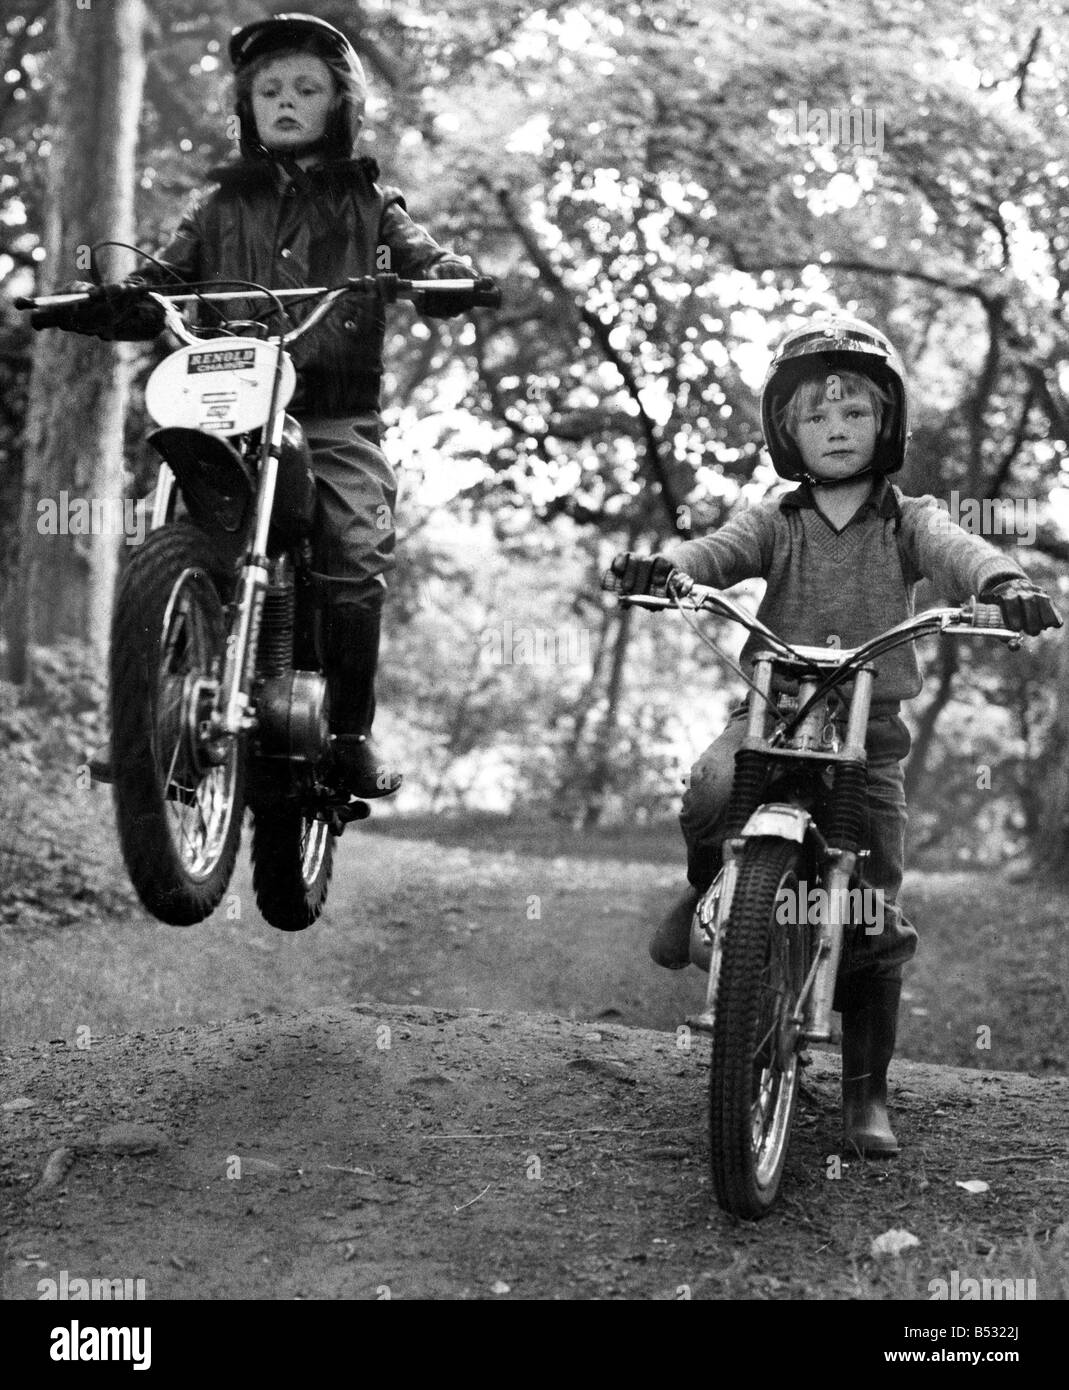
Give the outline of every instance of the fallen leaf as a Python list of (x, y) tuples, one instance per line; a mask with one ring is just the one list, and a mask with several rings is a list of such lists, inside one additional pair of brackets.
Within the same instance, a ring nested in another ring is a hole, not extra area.
[(915, 1235), (904, 1229), (892, 1228), (872, 1240), (869, 1252), (876, 1257), (887, 1255), (898, 1257), (904, 1250), (920, 1245), (919, 1239)]

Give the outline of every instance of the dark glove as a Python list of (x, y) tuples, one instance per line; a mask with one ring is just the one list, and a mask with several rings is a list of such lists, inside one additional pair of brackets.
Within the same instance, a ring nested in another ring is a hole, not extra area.
[(87, 292), (87, 299), (79, 303), (33, 311), (30, 326), (36, 330), (52, 328), (98, 337), (109, 342), (116, 339), (141, 340), (155, 337), (163, 328), (163, 309), (145, 296), (145, 284), (137, 279), (112, 285), (96, 286), (83, 282), (73, 282), (63, 287), (58, 293)]
[[(31, 328), (37, 331), (50, 328), (60, 328), (68, 331), (89, 333), (96, 331), (79, 325), (84, 321), (87, 302), (34, 310), (30, 317)], [(90, 292), (98, 288), (90, 282), (74, 281), (66, 283), (54, 292), (58, 294), (69, 294)]]
[(694, 581), (663, 555), (639, 556), (629, 552), (616, 555), (602, 581), (602, 588), (620, 594), (646, 594), (665, 597), (669, 585), (681, 597), (691, 590)]
[(1023, 631), (1031, 636), (1036, 636), (1047, 628), (1061, 628), (1062, 620), (1047, 594), (1025, 577), (1009, 579), (985, 590), (981, 597), (982, 602), (996, 602), (999, 606), (1006, 626), (1016, 631)]
[[(447, 318), (469, 310), (473, 307), (472, 291), (442, 291), (427, 289), (419, 310), (428, 317)], [(443, 262), (433, 267), (429, 272), (429, 279), (477, 279), (471, 266), (461, 262)]]

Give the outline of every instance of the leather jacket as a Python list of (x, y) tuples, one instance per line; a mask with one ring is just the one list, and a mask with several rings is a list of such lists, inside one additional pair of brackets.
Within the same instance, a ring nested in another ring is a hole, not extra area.
[[(243, 159), (211, 171), (217, 189), (196, 195), (160, 258), (184, 281), (245, 279), (272, 289), (338, 285), (348, 277), (391, 271), (405, 278), (445, 278), (474, 276), (472, 267), (439, 246), (428, 233), (408, 216), (404, 199), (397, 189), (379, 187), (377, 162), (366, 156), (316, 165), (304, 171), (304, 188), (284, 182), (271, 159)], [(293, 413), (311, 416), (350, 416), (379, 409), (385, 315), (381, 302), (354, 297), (340, 305), (289, 349), (297, 372), (297, 392), (287, 408)], [(135, 278), (159, 285), (170, 279), (162, 269), (151, 265)], [(227, 304), (236, 316), (255, 317), (265, 306), (251, 301), (244, 305)], [(315, 305), (310, 304), (292, 309), (297, 321)]]

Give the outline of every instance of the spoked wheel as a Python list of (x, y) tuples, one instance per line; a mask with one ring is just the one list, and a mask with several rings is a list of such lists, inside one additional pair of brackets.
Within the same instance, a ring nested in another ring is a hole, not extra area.
[(134, 555), (121, 580), (113, 614), (110, 668), (113, 786), (121, 848), (130, 878), (147, 910), (172, 925), (190, 925), (203, 919), (217, 906), (230, 880), (240, 840), (243, 808), (243, 750), (237, 739), (209, 740), (207, 726), (215, 683), (220, 676), (225, 645), (224, 609), (212, 576), (213, 552), (203, 533), (187, 523), (174, 523), (151, 533)]
[[(795, 904), (803, 857), (797, 843), (771, 838), (748, 840), (740, 856), (737, 883), (724, 933), (713, 1037), (710, 1088), (710, 1131), (712, 1178), (719, 1203), (727, 1212), (752, 1219), (766, 1215), (776, 1199), (787, 1153), (799, 1082), (798, 1035), (791, 1021), (806, 974), (810, 927), (793, 921), (777, 922), (777, 904), (788, 895)], [(781, 910), (779, 915), (790, 920), (801, 914)]]
[(272, 808), (254, 813), (251, 851), (254, 891), (260, 911), (269, 924), (283, 931), (300, 931), (315, 922), (325, 906), (332, 873), (336, 836), (323, 820), (310, 817), (296, 809)]

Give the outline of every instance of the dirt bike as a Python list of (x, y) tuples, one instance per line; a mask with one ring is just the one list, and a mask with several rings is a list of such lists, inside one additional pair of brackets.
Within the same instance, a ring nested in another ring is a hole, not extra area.
[[(877, 656), (931, 633), (992, 637), (1019, 648), (1022, 634), (1003, 628), (1000, 607), (976, 602), (928, 610), (852, 649), (792, 646), (715, 589), (695, 584), (685, 594), (620, 596), (620, 602), (653, 609), (707, 610), (730, 618), (769, 642), (754, 660), (745, 737), (737, 754), (719, 874), (697, 904), (691, 926), (690, 961), (709, 974), (704, 1010), (687, 1023), (712, 1039), (709, 1112), (712, 1181), (720, 1207), (737, 1216), (760, 1219), (775, 1204), (786, 1160), (807, 1045), (832, 1040), (833, 999), (845, 933), (868, 927), (863, 869), (867, 858), (865, 744)], [(803, 898), (817, 910), (797, 910)]]
[[(252, 812), (251, 852), (255, 898), (265, 920), (283, 931), (301, 931), (317, 919), (326, 903), (336, 842), (347, 824), (367, 817), (370, 807), (344, 790), (334, 772), (311, 543), (316, 493), (304, 431), (284, 410), (295, 389), (296, 373), (286, 349), (351, 294), (424, 304), (428, 293), (448, 293), (457, 307), (499, 305), (500, 293), (490, 280), (414, 281), (380, 274), (328, 288), (273, 291), (235, 281), (227, 291), (183, 285), (180, 292), (144, 289), (162, 309), (166, 326), (182, 344), (156, 367), (145, 386), (146, 408), (159, 427), (147, 439), (162, 458), (152, 503), (150, 532), (120, 577), (113, 612), (109, 669), (111, 740), (110, 774), (122, 853), (131, 880), (144, 906), (166, 924), (191, 925), (208, 916), (223, 898), (236, 861), (246, 805)], [(224, 317), (229, 306), (266, 301), (284, 315), (283, 301), (319, 302), (295, 328), (270, 334), (261, 320)], [(186, 324), (177, 306), (191, 301), (219, 305), (220, 325), (205, 336)], [(19, 300), (18, 308), (45, 309), (88, 301), (94, 291)], [(186, 515), (175, 517), (179, 496)]]

